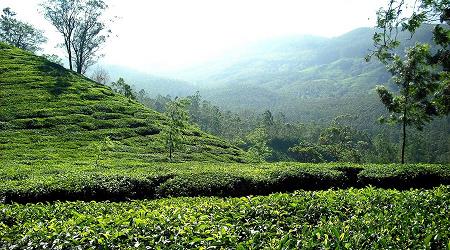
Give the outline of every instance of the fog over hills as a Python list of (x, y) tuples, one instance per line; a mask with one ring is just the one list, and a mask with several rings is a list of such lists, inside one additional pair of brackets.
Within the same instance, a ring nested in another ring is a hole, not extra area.
[[(112, 68), (111, 73), (114, 78), (122, 76), (138, 89), (142, 88), (152, 95), (158, 94), (176, 96), (190, 95), (198, 90), (204, 98), (225, 109), (236, 110), (250, 110), (261, 111), (268, 109), (275, 111), (288, 112), (293, 114), (292, 118), (308, 121), (314, 120), (329, 119), (338, 114), (332, 111), (333, 106), (340, 105), (340, 112), (355, 112), (355, 102), (365, 101), (369, 107), (373, 101), (373, 109), (380, 109), (378, 113), (382, 110), (373, 91), (376, 85), (388, 83), (390, 76), (386, 71), (383, 65), (376, 61), (366, 62), (363, 58), (369, 53), (373, 45), (372, 37), (374, 32), (373, 28), (359, 28), (340, 36), (331, 38), (304, 35), (275, 38), (254, 43), (240, 48), (212, 61), (160, 77), (135, 72), (118, 67)], [(400, 33), (400, 39), (404, 41), (401, 51), (406, 47), (417, 42), (431, 42), (431, 25), (426, 25), (416, 32), (414, 39), (409, 40), (406, 34)], [(308, 110), (313, 106), (318, 109), (313, 116), (309, 115)], [(331, 108), (324, 110), (327, 105)], [(346, 102), (352, 106), (347, 107)]]

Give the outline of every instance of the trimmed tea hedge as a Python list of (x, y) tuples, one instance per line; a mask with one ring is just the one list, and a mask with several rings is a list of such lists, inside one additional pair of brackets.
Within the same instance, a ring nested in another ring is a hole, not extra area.
[(234, 198), (175, 198), (146, 201), (139, 201), (115, 203), (105, 202), (58, 202), (51, 204), (0, 204), (0, 245), (7, 249), (75, 249), (127, 249), (131, 248), (146, 249), (322, 249), (448, 249), (450, 245), (450, 219), (449, 215), (450, 195), (450, 186), (442, 186), (429, 190), (415, 190), (403, 191), (369, 188), (320, 191), (297, 191), (291, 194), (274, 194), (269, 196)]
[(164, 164), (156, 163), (144, 165), (140, 164), (133, 166), (105, 166), (101, 167), (85, 166), (71, 166), (49, 167), (45, 166), (10, 168), (0, 169), (0, 199), (7, 203), (14, 202), (31, 202), (65, 200), (109, 200), (116, 201), (134, 199), (188, 196), (210, 196), (233, 197), (249, 195), (262, 195), (278, 192), (289, 192), (300, 189), (307, 190), (316, 190), (332, 188), (364, 187), (370, 185), (378, 187), (403, 189), (416, 188), (429, 188), (443, 184), (450, 184), (450, 165), (392, 165), (316, 164), (283, 163), (273, 164), (244, 164), (192, 163), (180, 164)]

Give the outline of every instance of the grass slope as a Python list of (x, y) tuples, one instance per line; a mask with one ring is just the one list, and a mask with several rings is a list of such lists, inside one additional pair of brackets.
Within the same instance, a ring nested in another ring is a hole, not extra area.
[[(80, 75), (76, 74), (33, 54), (0, 43), (0, 167), (11, 166), (65, 165), (93, 165), (97, 157), (113, 160), (125, 166), (131, 162), (146, 162), (163, 161), (168, 158), (161, 133), (167, 123), (166, 117), (118, 94), (113, 93), (109, 87), (98, 84)], [(217, 138), (202, 132), (196, 128), (192, 127), (184, 132), (187, 138), (183, 150), (175, 153), (176, 160), (217, 161), (247, 161), (245, 153)], [(113, 147), (103, 147), (103, 142), (108, 136), (114, 143)]]

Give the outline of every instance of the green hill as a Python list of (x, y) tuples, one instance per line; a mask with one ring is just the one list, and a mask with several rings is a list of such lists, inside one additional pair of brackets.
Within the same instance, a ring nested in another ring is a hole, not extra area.
[[(168, 160), (163, 138), (161, 134), (167, 123), (167, 118), (163, 115), (112, 91), (109, 87), (101, 85), (50, 62), (43, 58), (13, 47), (0, 43), (0, 165), (28, 165), (32, 166), (61, 164), (68, 165), (93, 165), (98, 157), (100, 162), (126, 166), (131, 163), (162, 161)], [(204, 161), (246, 161), (246, 153), (213, 136), (207, 134), (192, 126), (185, 131), (186, 138), (183, 149), (175, 153), (175, 159), (179, 161), (187, 160)], [(108, 137), (112, 142), (107, 147)]]
[[(226, 56), (203, 65), (178, 73), (178, 78), (197, 83), (203, 96), (218, 106), (233, 110), (246, 109), (261, 111), (268, 109), (274, 111), (291, 112), (293, 108), (298, 115), (291, 118), (307, 122), (321, 119), (328, 120), (328, 114), (318, 114), (316, 119), (309, 119), (309, 115), (304, 113), (302, 107), (314, 105), (324, 100), (328, 102), (332, 98), (337, 105), (344, 105), (348, 98), (360, 97), (364, 100), (370, 95), (374, 95), (374, 87), (379, 84), (388, 84), (390, 76), (386, 71), (383, 65), (374, 60), (368, 63), (363, 59), (373, 47), (372, 37), (375, 30), (371, 28), (359, 28), (337, 37), (329, 38), (310, 36), (293, 36), (276, 38), (251, 44), (244, 48), (238, 49)], [(417, 42), (432, 42), (432, 25), (425, 25), (416, 32), (414, 39), (409, 39), (408, 33), (399, 33), (399, 39), (403, 41), (401, 51)], [(245, 98), (251, 94), (253, 98)], [(339, 114), (333, 113), (331, 117)], [(258, 102), (254, 103), (255, 98)]]

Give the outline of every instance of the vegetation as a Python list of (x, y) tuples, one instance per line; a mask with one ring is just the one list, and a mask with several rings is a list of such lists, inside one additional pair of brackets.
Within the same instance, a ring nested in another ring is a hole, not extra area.
[[(116, 82), (112, 82), (111, 85), (112, 90), (117, 93), (121, 94), (130, 99), (136, 100), (136, 95), (133, 90), (131, 86), (127, 84), (123, 78), (119, 78)], [(98, 80), (102, 81), (104, 81), (102, 77), (106, 77), (100, 75)]]
[(431, 190), (414, 190), (406, 191), (384, 190), (371, 188), (306, 192), (302, 191), (289, 194), (276, 194), (258, 197), (249, 196), (240, 198), (188, 198), (164, 199), (152, 201), (136, 201), (123, 203), (97, 202), (57, 202), (52, 204), (0, 205), (0, 244), (11, 249), (19, 249), (31, 246), (42, 248), (100, 248), (119, 249), (132, 247), (145, 249), (184, 248), (258, 249), (262, 248), (279, 249), (314, 249), (318, 248), (345, 249), (389, 248), (402, 249), (422, 248), (427, 249), (446, 249), (449, 245), (450, 221), (448, 217), (448, 204), (450, 200), (450, 187), (442, 186)]
[[(144, 163), (138, 160), (133, 161), (127, 160), (118, 161), (103, 154), (97, 157), (97, 164), (86, 162), (50, 164), (43, 161), (30, 165), (4, 165), (0, 171), (0, 200), (7, 202), (39, 202), (59, 200), (121, 200), (178, 196), (238, 196), (270, 194), (276, 192), (288, 192), (300, 189), (311, 190), (334, 188), (362, 187), (371, 186), (386, 188), (406, 189), (411, 188), (428, 188), (442, 184), (450, 185), (450, 165), (397, 165), (393, 164), (379, 165), (374, 164), (368, 165), (347, 164), (263, 163), (256, 164), (188, 162), (184, 163)], [(106, 141), (100, 152), (107, 146)]]
[[(184, 85), (190, 91), (186, 91), (177, 84), (160, 80), (161, 84), (167, 87), (175, 86), (163, 93), (172, 93), (180, 89), (192, 102), (188, 109), (192, 122), (198, 125), (202, 130), (223, 138), (247, 150), (250, 148), (249, 135), (255, 131), (265, 131), (267, 135), (265, 142), (271, 154), (265, 159), (271, 161), (341, 161), (386, 163), (391, 162), (402, 162), (402, 135), (401, 126), (387, 127), (375, 122), (380, 116), (388, 117), (392, 114), (381, 104), (376, 93), (376, 84), (385, 83), (385, 89), (393, 93), (397, 92), (398, 86), (389, 80), (389, 73), (380, 62), (373, 61), (367, 64), (364, 59), (368, 49), (373, 46), (371, 38), (375, 29), (362, 28), (332, 39), (323, 39), (315, 37), (292, 37), (272, 40), (266, 43), (255, 45), (256, 49), (249, 49), (241, 55), (243, 59), (224, 65), (203, 65), (197, 77), (191, 76), (201, 86), (202, 82), (212, 87), (193, 94), (194, 86)], [(450, 153), (448, 145), (450, 117), (432, 116), (415, 124), (422, 124), (422, 131), (417, 131), (414, 126), (406, 126), (405, 131), (409, 136), (403, 151), (405, 162), (434, 162), (445, 163), (450, 162)], [(153, 84), (147, 89), (143, 83), (149, 78), (133, 76), (131, 83), (145, 92), (137, 99), (148, 107), (163, 112), (168, 101), (173, 100), (171, 96), (156, 95), (163, 91)], [(424, 24), (416, 30), (415, 36), (409, 41), (409, 32), (399, 32), (398, 38), (403, 41), (397, 52), (418, 42), (431, 44), (434, 51), (432, 30), (436, 26)], [(335, 125), (333, 119), (351, 114), (345, 123), (341, 121), (336, 131), (356, 133), (360, 139), (353, 138), (331, 143), (320, 140), (321, 135), (328, 133)], [(268, 127), (263, 124), (264, 114), (268, 109), (272, 113), (275, 123)], [(427, 106), (423, 103), (417, 103), (415, 110), (423, 114)], [(445, 95), (439, 95), (440, 111), (445, 109)], [(437, 93), (445, 93), (446, 89), (442, 89)], [(433, 122), (425, 121), (432, 118)]]
[(103, 13), (108, 7), (103, 0), (47, 0), (41, 4), (45, 18), (49, 20), (52, 24), (63, 37), (64, 41), (64, 45), (68, 58), (70, 70), (73, 70), (73, 64), (75, 64), (77, 73), (85, 73), (88, 67), (92, 66), (95, 62), (98, 56), (98, 52), (101, 46), (105, 41), (110, 30), (107, 31), (107, 26), (101, 17)]
[[(185, 98), (158, 95), (158, 89), (134, 88), (135, 80), (112, 74), (98, 66), (94, 72), (84, 72), (99, 56), (98, 51), (110, 33), (102, 16), (108, 7), (103, 0), (45, 0), (41, 6), (44, 15), (62, 35), (71, 70), (66, 70), (56, 55), (37, 55), (10, 45), (5, 35), (22, 35), (26, 38), (36, 31), (14, 18), (14, 13), (6, 8), (0, 22), (0, 50), (0, 248), (15, 249), (276, 249), (450, 249), (450, 220), (448, 214), (450, 199), (450, 116), (432, 119), (449, 113), (449, 48), (450, 34), (447, 25), (421, 25), (438, 17), (441, 23), (448, 23), (450, 12), (447, 0), (424, 0), (415, 5), (411, 17), (402, 16), (405, 1), (390, 0), (388, 9), (378, 11), (378, 27), (385, 32), (374, 34), (375, 54), (381, 62), (365, 63), (361, 60), (371, 42), (368, 36), (374, 29), (360, 29), (339, 37), (329, 39), (314, 37), (290, 38), (272, 41), (244, 51), (241, 58), (225, 64), (212, 63), (200, 69), (205, 77), (195, 80), (198, 87), (209, 81), (213, 87), (205, 92), (206, 100), (182, 81), (151, 78), (146, 79), (164, 86), (189, 95)], [(396, 150), (399, 133), (373, 123), (372, 117), (386, 114), (375, 94), (375, 82), (388, 82), (376, 89), (391, 116), (390, 121), (402, 124), (403, 140), (400, 161)], [(251, 103), (250, 110), (226, 111), (214, 105), (221, 102), (220, 97), (233, 106)], [(39, 33), (24, 48), (35, 52), (40, 42)], [(413, 33), (417, 38), (401, 43), (397, 40)], [(425, 131), (412, 133), (409, 124)], [(411, 162), (429, 162), (404, 165), (405, 159)], [(402, 32), (392, 34), (401, 25)], [(395, 77), (390, 83), (388, 71)], [(80, 74), (90, 73), (92, 80)]]
[[(169, 124), (168, 118), (122, 95), (114, 93), (109, 87), (94, 82), (47, 60), (10, 46), (0, 43), (0, 124), (1, 166), (5, 167), (10, 165), (33, 166), (42, 164), (61, 165), (68, 163), (72, 165), (83, 164), (94, 165), (97, 158), (96, 150), (92, 150), (92, 143), (104, 141), (108, 137), (115, 143), (115, 147), (104, 152), (103, 157), (109, 160), (116, 160), (124, 163), (131, 162), (150, 162), (167, 160), (164, 137), (161, 133)], [(192, 160), (203, 161), (236, 161), (245, 162), (249, 159), (246, 153), (224, 141), (201, 131), (190, 124), (185, 131), (184, 148), (172, 156), (178, 161)]]
[[(189, 115), (191, 122), (198, 125), (200, 129), (225, 139), (231, 143), (237, 145), (251, 153), (255, 160), (317, 162), (361, 162), (384, 163), (400, 162), (401, 156), (396, 148), (400, 145), (396, 143), (400, 135), (396, 130), (385, 128), (373, 121), (362, 121), (363, 114), (353, 113), (349, 110), (341, 110), (342, 115), (333, 118), (331, 122), (305, 123), (290, 121), (284, 113), (273, 113), (268, 110), (261, 113), (247, 111), (238, 113), (223, 110), (202, 98), (198, 92), (195, 94), (187, 97), (191, 103), (188, 107)], [(450, 152), (448, 147), (450, 122), (450, 116), (436, 120), (432, 125), (426, 125), (423, 131), (410, 131), (411, 139), (405, 150), (407, 153), (406, 158), (409, 162), (450, 163)], [(165, 112), (165, 105), (172, 100), (171, 96), (151, 98), (144, 89), (138, 93), (134, 90), (137, 100), (146, 106), (161, 112)], [(375, 107), (380, 106), (374, 95), (369, 101)], [(314, 109), (321, 109), (322, 104), (318, 104)]]
[(174, 151), (181, 148), (182, 144), (185, 139), (183, 134), (188, 125), (189, 118), (186, 110), (186, 106), (190, 103), (187, 99), (183, 99), (179, 98), (172, 101), (167, 104), (166, 111), (165, 113), (169, 119), (167, 128), (163, 132), (164, 137), (166, 142), (166, 146), (169, 153), (169, 160), (172, 161)]
[(388, 121), (402, 124), (402, 135), (401, 162), (404, 163), (404, 157), (407, 133), (406, 126), (412, 125), (421, 131), (425, 123), (430, 122), (434, 116), (448, 114), (450, 110), (450, 91), (450, 85), (448, 73), (448, 60), (450, 40), (450, 31), (447, 26), (435, 25), (433, 32), (433, 40), (437, 46), (437, 53), (432, 52), (429, 44), (422, 44), (418, 43), (413, 47), (408, 48), (403, 58), (395, 49), (401, 44), (397, 37), (399, 30), (411, 32), (411, 38), (417, 29), (425, 22), (434, 22), (437, 16), (441, 23), (447, 23), (450, 19), (448, 15), (448, 1), (420, 1), (413, 7), (411, 16), (405, 17), (402, 10), (407, 8), (404, 2), (392, 0), (386, 9), (380, 9), (377, 14), (377, 28), (382, 29), (374, 34), (373, 38), (376, 49), (373, 53), (388, 69), (393, 76), (393, 82), (399, 87), (399, 94), (395, 96), (383, 86), (378, 86), (377, 91), (381, 100), (391, 114)]
[(40, 45), (46, 42), (47, 38), (43, 35), (43, 31), (37, 29), (30, 24), (16, 19), (16, 13), (8, 7), (3, 9), (3, 13), (0, 17), (0, 42), (4, 42), (16, 47), (26, 50), (34, 52), (40, 50)]

